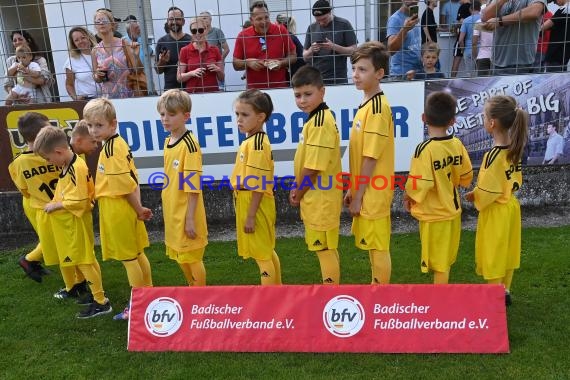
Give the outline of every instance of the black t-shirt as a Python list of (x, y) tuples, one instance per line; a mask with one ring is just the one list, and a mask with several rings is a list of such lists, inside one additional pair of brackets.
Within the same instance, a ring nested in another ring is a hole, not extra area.
[(185, 33), (181, 39), (177, 40), (173, 38), (169, 33), (158, 40), (156, 47), (156, 60), (158, 63), (160, 51), (165, 48), (170, 51), (170, 58), (167, 64), (164, 68), (164, 90), (176, 88), (185, 88), (184, 84), (177, 81), (176, 76), (180, 50), (191, 42), (191, 36)]
[(570, 18), (569, 14), (564, 12), (565, 7), (556, 11), (550, 20), (553, 22), (553, 27), (551, 28), (550, 39), (547, 52), (545, 58), (546, 62), (553, 63), (558, 63), (562, 65), (566, 64), (570, 58)]
[(437, 24), (435, 19), (434, 14), (432, 9), (428, 7), (422, 15), (421, 20), (421, 30), (422, 44), (424, 44), (427, 40), (423, 27), (427, 27), (429, 32), (430, 37), (433, 42), (437, 42)]

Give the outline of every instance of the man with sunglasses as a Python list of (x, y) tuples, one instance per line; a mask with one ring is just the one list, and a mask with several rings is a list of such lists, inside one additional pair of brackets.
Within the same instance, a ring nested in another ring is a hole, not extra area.
[(296, 62), (296, 48), (286, 28), (281, 25), (270, 23), (268, 5), (263, 1), (255, 1), (250, 8), (250, 19), (253, 25), (244, 29), (237, 35), (233, 56), (233, 68), (238, 71), (246, 71), (247, 88), (276, 88), (288, 86), (286, 75), (290, 65)]
[(180, 50), (191, 42), (191, 36), (183, 31), (183, 27), (185, 23), (183, 11), (177, 7), (173, 6), (168, 9), (167, 28), (169, 29), (168, 33), (159, 39), (156, 46), (156, 72), (159, 74), (164, 74), (164, 90), (176, 88), (184, 88), (184, 83), (177, 82), (177, 68)]

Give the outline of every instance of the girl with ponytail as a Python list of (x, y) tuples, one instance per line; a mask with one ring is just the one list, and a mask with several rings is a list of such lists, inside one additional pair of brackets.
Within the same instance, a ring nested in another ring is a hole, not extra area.
[(475, 250), (476, 272), (490, 284), (502, 284), (505, 288), (505, 302), (507, 306), (511, 304), (510, 289), (514, 272), (520, 265), (521, 241), (521, 220), (520, 205), (514, 194), (522, 184), (521, 160), (528, 135), (528, 113), (517, 106), (515, 99), (509, 96), (495, 96), (487, 101), (484, 108), (484, 128), (493, 137), (494, 147), (484, 155), (478, 176), (476, 188), (465, 196), (467, 201), (473, 202), (479, 213), (476, 236)]

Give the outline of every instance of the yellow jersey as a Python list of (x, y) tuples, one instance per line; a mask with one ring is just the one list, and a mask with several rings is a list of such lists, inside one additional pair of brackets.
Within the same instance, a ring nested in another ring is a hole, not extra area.
[(64, 209), (68, 211), (80, 219), (84, 213), (89, 212), (93, 209), (94, 189), (94, 184), (85, 161), (75, 154), (68, 167), (61, 172), (60, 179), (56, 188), (53, 200), (55, 202), (62, 202)]
[(473, 175), (471, 162), (465, 147), (459, 139), (451, 135), (444, 137), (435, 137), (421, 143), (417, 146), (411, 162), (409, 175), (406, 185), (406, 193), (414, 202), (411, 208), (411, 214), (418, 220), (427, 222), (451, 220), (461, 213), (461, 204), (457, 186), (468, 187), (472, 181)]
[(354, 118), (349, 141), (349, 159), (352, 187), (351, 191), (354, 192), (355, 180), (361, 173), (363, 157), (369, 157), (376, 160), (376, 165), (373, 171), (371, 181), (376, 177), (381, 179), (380, 183), (385, 180), (389, 184), (381, 190), (368, 185), (363, 196), (360, 214), (364, 219), (377, 219), (389, 216), (394, 190), (390, 185), (394, 172), (395, 151), (394, 144), (394, 127), (391, 109), (386, 97), (383, 92), (379, 92), (360, 106)]
[(100, 153), (97, 168), (97, 173), (95, 187), (95, 198), (108, 197), (114, 198), (123, 196), (132, 193), (138, 187), (138, 176), (133, 157), (128, 145), (122, 137), (116, 134), (105, 142)]
[(28, 198), (30, 207), (36, 209), (43, 209), (45, 205), (53, 198), (60, 173), (60, 168), (47, 162), (44, 158), (31, 151), (26, 151), (15, 157), (8, 167), (10, 176), (15, 185), (25, 198)]
[(301, 200), (300, 206), (302, 219), (306, 226), (314, 230), (327, 231), (339, 227), (342, 204), (342, 190), (335, 182), (337, 174), (341, 172), (340, 138), (334, 117), (326, 104), (322, 104), (309, 114), (308, 120), (304, 125), (294, 160), (294, 171), (296, 178), (300, 178), (303, 168), (319, 171), (316, 183), (311, 185), (310, 180), (303, 178), (297, 186), (311, 186)]
[(508, 148), (504, 146), (495, 146), (483, 156), (482, 164), (477, 179), (477, 184), (474, 190), (474, 204), (478, 211), (482, 211), (494, 202), (502, 204), (507, 204), (515, 192), (519, 190), (522, 183), (522, 166), (521, 162), (515, 164), (507, 160)]
[[(206, 246), (207, 242), (207, 231), (206, 216), (200, 183), (200, 179), (202, 175), (202, 155), (200, 147), (194, 136), (190, 131), (186, 131), (183, 136), (174, 143), (170, 144), (171, 137), (166, 139), (164, 149), (164, 172), (169, 180), (169, 184), (162, 189), (162, 199), (165, 235), (165, 246), (179, 252), (185, 252)], [(185, 233), (185, 223), (189, 200), (189, 193), (198, 193), (198, 200), (194, 217), (197, 237), (191, 240)]]
[(246, 138), (241, 144), (237, 153), (236, 160), (231, 177), (231, 184), (233, 189), (247, 190), (264, 193), (265, 196), (274, 197), (274, 162), (270, 142), (265, 132), (261, 131)]

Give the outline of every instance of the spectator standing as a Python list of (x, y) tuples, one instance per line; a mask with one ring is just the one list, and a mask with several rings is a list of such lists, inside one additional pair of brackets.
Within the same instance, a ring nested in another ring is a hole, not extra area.
[(437, 34), (438, 26), (435, 19), (433, 8), (437, 7), (437, 0), (427, 0), (427, 5), (426, 9), (422, 14), (420, 23), (422, 28), (421, 31), (422, 41), (422, 45), (428, 42), (433, 42), (437, 43)]
[[(46, 59), (42, 56), (36, 43), (32, 36), (26, 30), (18, 30), (11, 33), (10, 37), (12, 41), (14, 49), (16, 49), (20, 46), (25, 45), (29, 47), (33, 54), (33, 61), (39, 65), (41, 70), (41, 75), (36, 78), (31, 78), (32, 83), (36, 86), (35, 97), (32, 102), (41, 103), (51, 102), (52, 98), (50, 90), (50, 86), (53, 80), (52, 74), (48, 66)], [(16, 85), (15, 78), (7, 73), (4, 83), (4, 90), (9, 94)], [(30, 103), (32, 100), (28, 93), (18, 97), (17, 102), (22, 103)], [(6, 61), (6, 67), (9, 68), (16, 62), (16, 55), (12, 55)]]
[(457, 15), (461, 4), (459, 0), (449, 0), (444, 3), (440, 12), (440, 20), (439, 24), (441, 29), (448, 31), (453, 29), (452, 27), (457, 19)]
[(106, 10), (97, 10), (94, 16), (94, 24), (101, 41), (92, 49), (92, 65), (94, 69), (93, 78), (97, 83), (101, 83), (102, 95), (108, 98), (128, 98), (132, 96), (133, 92), (127, 85), (127, 78), (129, 71), (126, 54), (138, 54), (138, 50), (133, 53), (125, 42), (120, 38), (114, 36), (114, 26), (115, 22), (112, 14)]
[(468, 76), (473, 76), (476, 72), (476, 66), (475, 62), (476, 56), (472, 56), (472, 43), (474, 26), (480, 19), (481, 4), (479, 0), (475, 0), (471, 6), (471, 15), (464, 20), (461, 25), (459, 37), (459, 46), (464, 49), (463, 57), (465, 65), (465, 70)]
[[(123, 38), (123, 37), (122, 33), (118, 32), (118, 23), (120, 23), (122, 19), (114, 17), (112, 17), (113, 25), (113, 36), (119, 38)], [(99, 35), (97, 31), (95, 34), (95, 38), (97, 43), (101, 42), (102, 39), (100, 35)], [(104, 11), (109, 12), (112, 16), (112, 10), (108, 8), (101, 8), (96, 11)]]
[[(128, 15), (123, 21), (127, 23), (126, 28), (127, 36), (124, 37), (125, 40), (131, 44), (131, 48), (135, 49), (135, 42), (139, 47), (139, 55), (140, 59), (143, 64), (146, 62), (142, 45), (144, 42), (142, 38), (140, 25), (137, 19), (134, 15)], [(154, 52), (149, 48), (149, 55), (152, 56)]]
[(392, 76), (402, 76), (411, 70), (417, 71), (422, 70), (421, 53), (421, 35), (418, 16), (414, 15), (410, 16), (410, 6), (417, 6), (417, 0), (404, 0), (401, 7), (388, 19), (387, 33), (388, 37), (388, 50), (393, 54), (390, 60), (389, 74)]
[(354, 29), (348, 20), (332, 14), (332, 8), (328, 0), (318, 0), (313, 4), (312, 13), (316, 21), (307, 28), (304, 46), (303, 57), (305, 62), (317, 68), (321, 73), (323, 77), (325, 85), (340, 84), (344, 84), (348, 83), (347, 74), (347, 58), (355, 51), (357, 44), (356, 35)]
[(542, 17), (546, 6), (546, 0), (523, 0), (517, 1), (497, 0), (488, 4), (482, 17), (486, 29), (495, 31), (494, 37), (493, 62), (495, 74), (505, 74), (528, 73), (532, 72), (532, 65), (534, 61)]
[(224, 63), (226, 58), (230, 51), (225, 35), (221, 29), (212, 26), (212, 14), (208, 11), (204, 11), (200, 13), (199, 18), (203, 23), (206, 29), (207, 42), (212, 46), (218, 47)]
[(561, 7), (554, 13), (551, 19), (546, 21), (543, 27), (545, 30), (550, 29), (551, 32), (548, 47), (545, 58), (546, 71), (551, 72), (557, 72), (566, 71), (568, 62), (570, 58), (570, 19), (569, 14), (570, 9), (567, 5), (567, 0), (555, 0), (556, 4)]
[(181, 49), (178, 67), (177, 78), (178, 82), (186, 84), (186, 91), (190, 93), (198, 93), (219, 91), (218, 81), (223, 82), (224, 78), (224, 69), (220, 50), (215, 46), (210, 45), (206, 39), (206, 27), (201, 18), (194, 18), (190, 20), (190, 29), (192, 37), (192, 42)]
[(96, 44), (95, 36), (82, 26), (78, 26), (71, 29), (68, 34), (68, 42), (69, 56), (64, 65), (66, 77), (65, 86), (67, 92), (73, 100), (89, 100), (98, 96), (101, 92), (99, 85), (93, 80), (93, 63), (91, 57), (91, 52)]
[(277, 23), (282, 25), (289, 31), (291, 39), (295, 45), (297, 59), (295, 63), (290, 66), (287, 76), (289, 81), (293, 76), (299, 68), (306, 64), (303, 58), (303, 46), (300, 41), (296, 35), (296, 22), (294, 18), (285, 14), (279, 14), (276, 18)]
[(564, 153), (564, 139), (561, 135), (557, 133), (556, 128), (552, 123), (547, 126), (547, 132), (549, 136), (547, 141), (545, 155), (542, 164), (549, 164), (549, 165), (558, 163), (562, 157)]
[(273, 88), (284, 87), (288, 85), (286, 76), (289, 66), (295, 63), (296, 59), (295, 47), (285, 27), (270, 22), (267, 4), (263, 1), (256, 1), (250, 7), (250, 18), (253, 25), (240, 31), (236, 39), (233, 55), (233, 66), (236, 71), (246, 70), (247, 88)]
[(456, 16), (456, 23), (453, 25), (452, 30), (457, 35), (453, 53), (454, 58), (452, 64), (451, 73), (451, 77), (456, 77), (459, 70), (460, 65), (463, 60), (464, 50), (464, 46), (461, 46), (459, 40), (460, 35), (460, 31), (463, 21), (471, 15), (471, 4), (470, 0), (460, 0), (460, 4), (458, 12)]
[(550, 39), (550, 28), (546, 29), (545, 26), (547, 21), (551, 19), (553, 15), (551, 11), (546, 7), (546, 12), (542, 18), (542, 24), (540, 32), (538, 39), (535, 60), (533, 64), (534, 68), (536, 72), (545, 72), (544, 66), (545, 58), (547, 52)]
[(164, 90), (175, 88), (184, 88), (184, 83), (177, 82), (177, 66), (179, 59), (179, 54), (180, 50), (191, 42), (191, 36), (183, 31), (183, 27), (185, 23), (183, 11), (179, 8), (174, 6), (168, 9), (168, 14), (167, 23), (164, 30), (168, 29), (167, 34), (163, 36), (157, 41), (156, 50), (156, 72), (159, 74), (164, 74)]
[(471, 48), (472, 52), (472, 57), (476, 57), (476, 61), (477, 76), (487, 76), (491, 75), (491, 61), (493, 46), (493, 33), (482, 28), (482, 23), (480, 19), (474, 26), (472, 44)]

